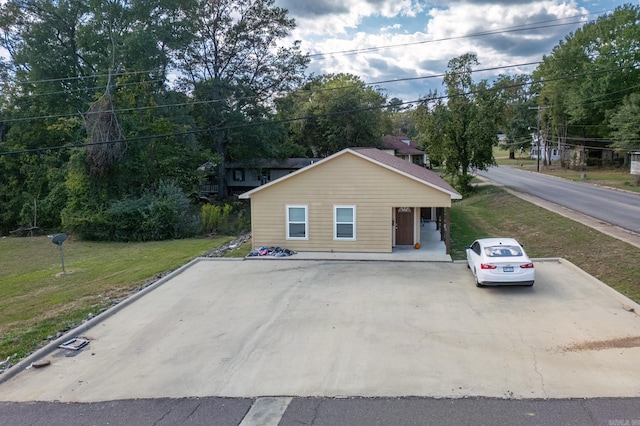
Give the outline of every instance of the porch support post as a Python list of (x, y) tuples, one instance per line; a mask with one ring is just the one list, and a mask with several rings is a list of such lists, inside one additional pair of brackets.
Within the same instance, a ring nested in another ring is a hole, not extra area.
[(446, 207), (445, 210), (445, 238), (446, 254), (449, 255), (451, 250), (450, 245), (450, 207)]

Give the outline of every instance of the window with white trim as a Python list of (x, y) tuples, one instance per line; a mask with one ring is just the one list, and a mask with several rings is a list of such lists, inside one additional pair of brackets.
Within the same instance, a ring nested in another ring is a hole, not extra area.
[(287, 220), (286, 238), (292, 240), (308, 240), (308, 206), (304, 205), (286, 205), (286, 222)]
[(334, 205), (334, 240), (350, 240), (352, 241), (356, 239), (356, 206), (350, 205)]

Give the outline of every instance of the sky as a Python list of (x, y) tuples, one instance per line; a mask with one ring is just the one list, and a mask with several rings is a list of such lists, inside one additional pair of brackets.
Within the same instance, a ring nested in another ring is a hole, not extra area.
[(484, 79), (491, 81), (500, 74), (514, 75), (532, 72), (544, 55), (548, 55), (559, 42), (586, 23), (626, 3), (637, 5), (639, 0), (582, 0), (578, 1), (554, 0), (533, 1), (525, 0), (275, 0), (275, 5), (288, 9), (290, 17), (295, 19), (297, 26), (292, 35), (293, 39), (301, 41), (302, 51), (310, 54), (311, 61), (307, 71), (317, 75), (329, 73), (350, 73), (379, 88), (390, 99), (395, 97), (407, 102), (416, 101), (433, 90), (443, 93), (442, 74), (446, 72), (448, 61), (465, 53), (476, 53), (480, 65), (474, 67), (473, 81)]

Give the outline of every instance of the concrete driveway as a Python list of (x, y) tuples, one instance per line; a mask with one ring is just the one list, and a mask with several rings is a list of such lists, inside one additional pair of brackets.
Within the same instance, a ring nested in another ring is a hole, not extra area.
[(45, 350), (33, 357), (51, 360), (50, 366), (21, 371), (0, 384), (0, 401), (72, 401), (85, 402), (141, 398), (201, 396), (249, 397), (266, 396), (397, 396), (541, 398), (638, 396), (640, 392), (640, 319), (637, 313), (640, 307), (563, 260), (536, 261), (537, 282), (533, 288), (476, 288), (465, 263), (338, 261), (297, 260), (291, 259), (258, 261), (198, 260), (148, 289), (125, 306), (96, 318), (79, 333), (91, 342), (79, 351)]

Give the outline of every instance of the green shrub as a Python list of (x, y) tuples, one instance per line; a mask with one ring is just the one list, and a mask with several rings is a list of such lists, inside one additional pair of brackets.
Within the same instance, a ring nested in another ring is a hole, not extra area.
[(203, 232), (211, 234), (233, 235), (237, 235), (250, 228), (250, 224), (244, 206), (241, 202), (235, 202), (222, 205), (205, 204), (201, 207), (201, 220)]
[(461, 174), (455, 177), (455, 187), (462, 195), (466, 195), (471, 193), (473, 189), (471, 185), (471, 181), (475, 178), (472, 174), (467, 174), (463, 175)]
[(199, 218), (182, 190), (175, 181), (162, 181), (155, 190), (146, 190), (139, 198), (129, 198), (112, 202), (106, 210), (94, 213), (86, 211), (78, 212), (67, 221), (72, 231), (84, 239), (110, 241), (153, 241), (191, 237), (197, 235), (200, 227)]

